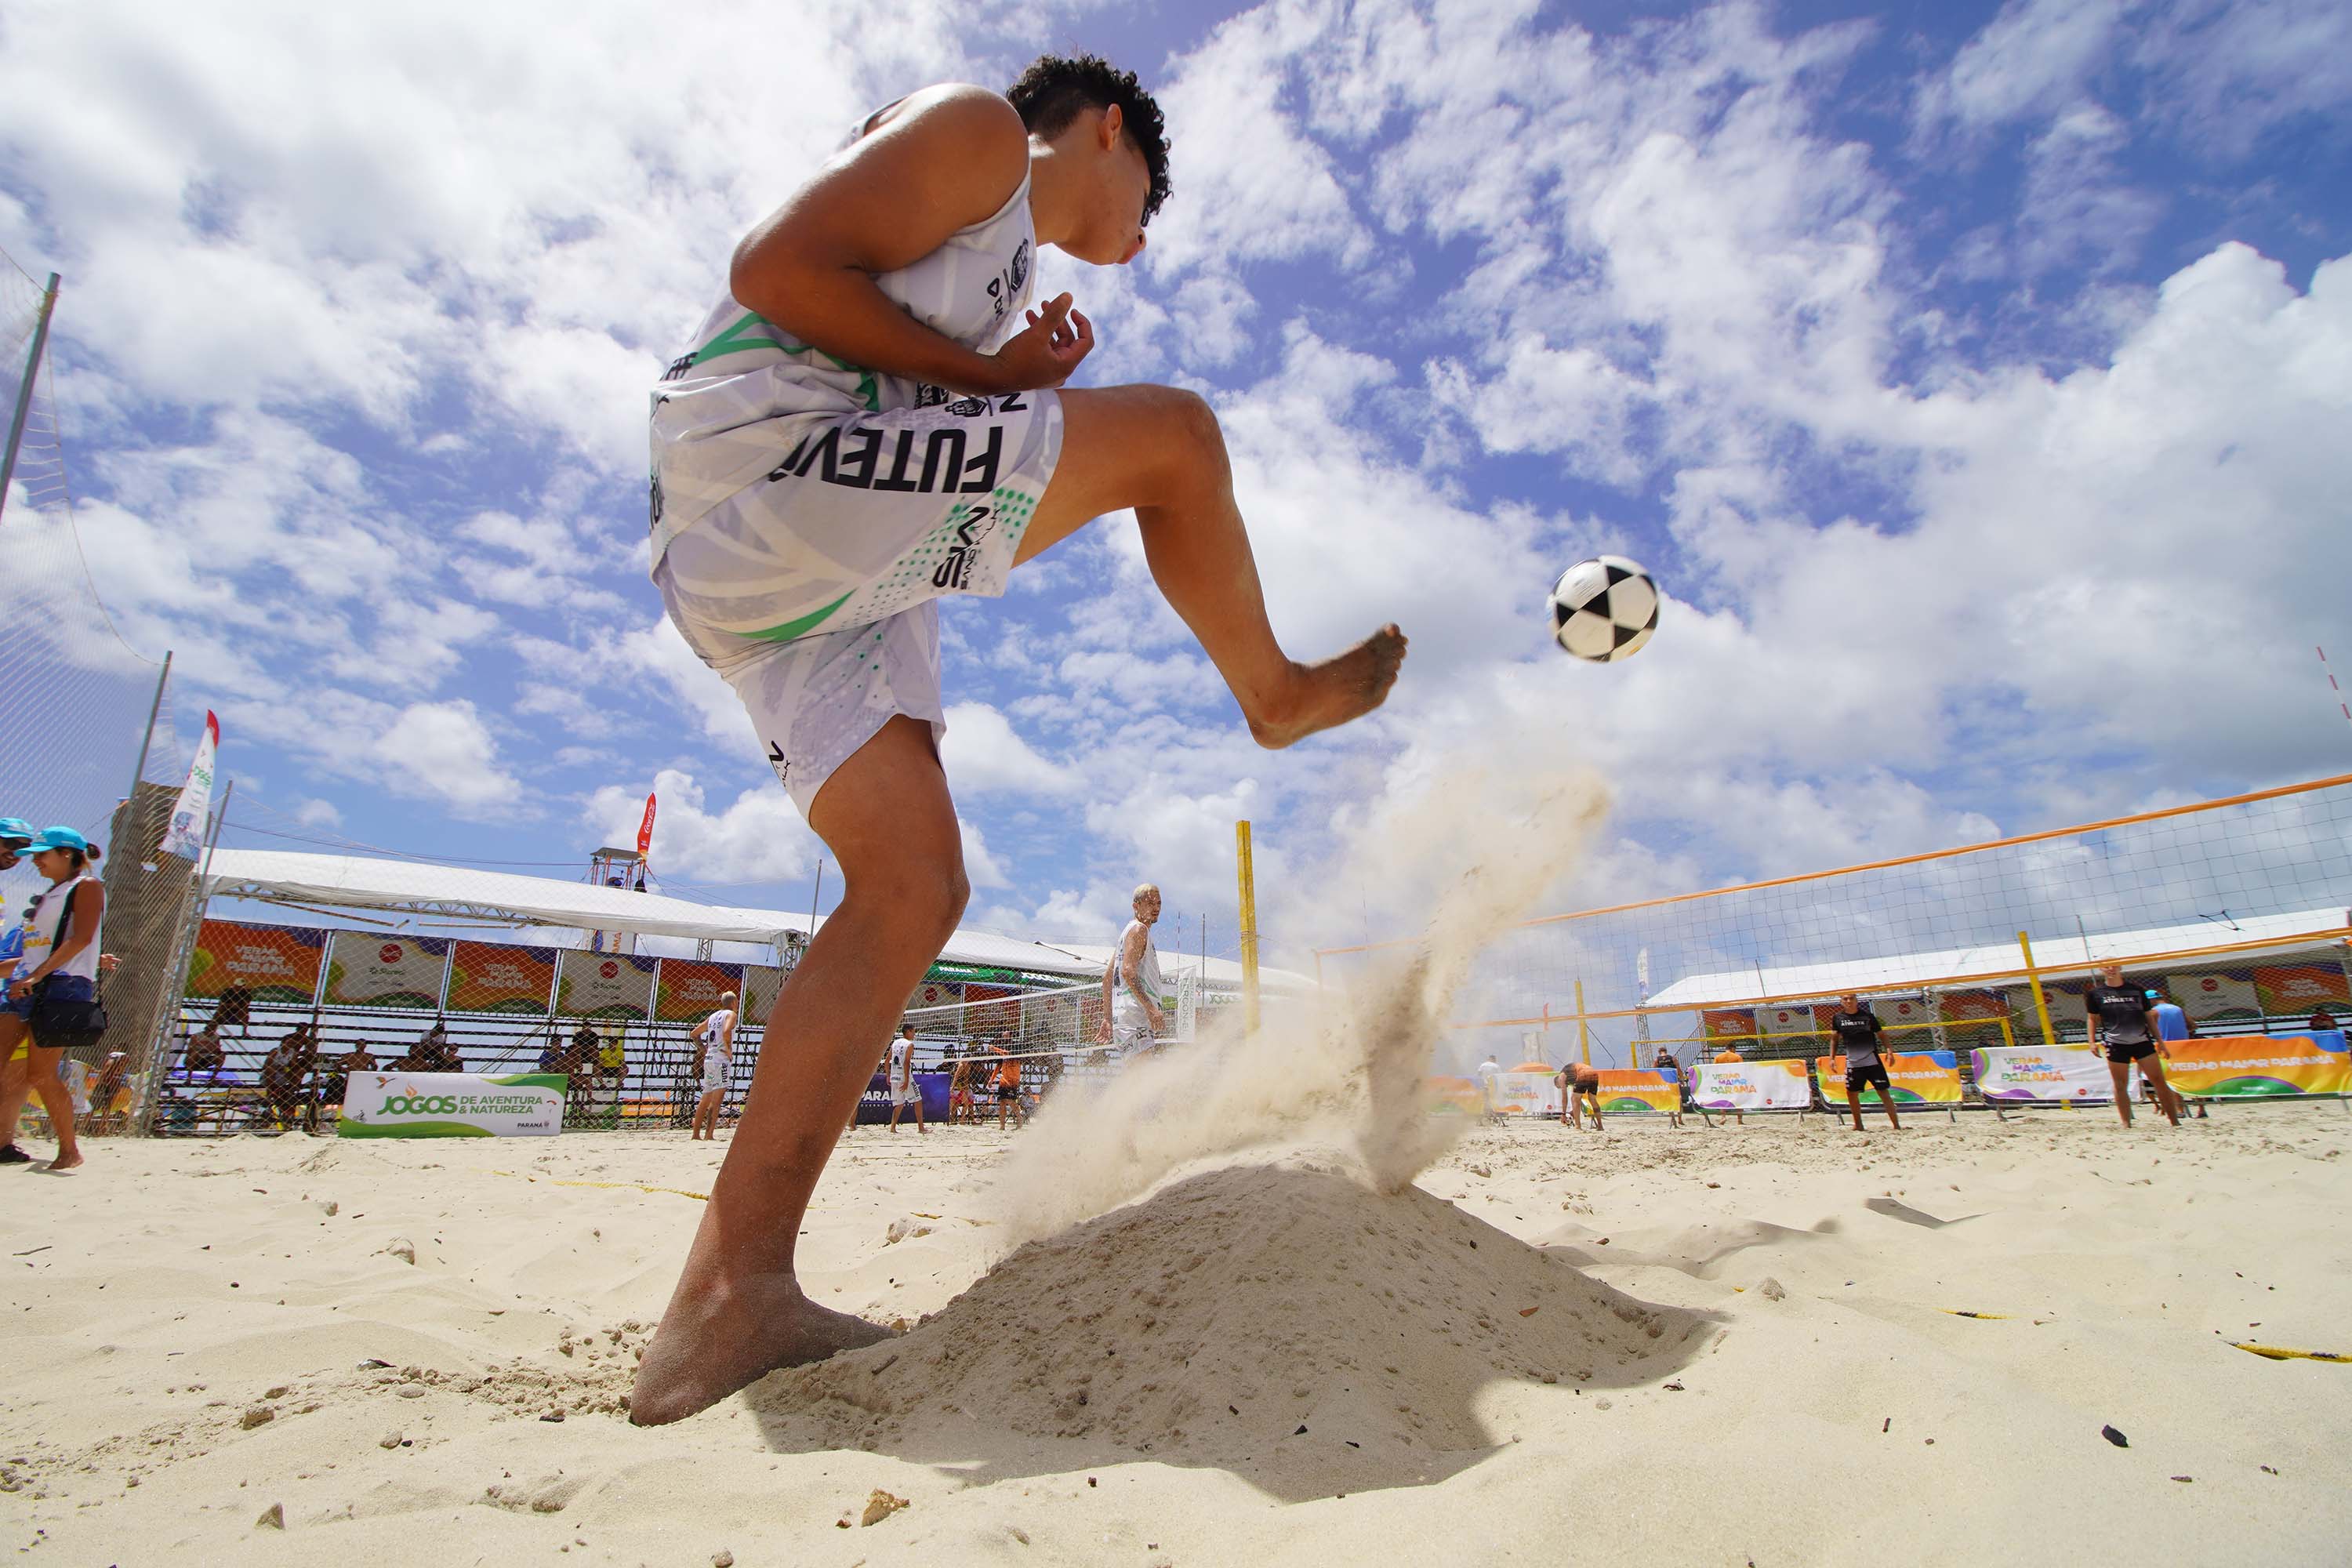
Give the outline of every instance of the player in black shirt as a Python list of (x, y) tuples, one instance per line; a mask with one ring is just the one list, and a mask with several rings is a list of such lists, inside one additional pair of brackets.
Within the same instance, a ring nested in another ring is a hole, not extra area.
[(2144, 988), (2126, 985), (2122, 965), (2111, 963), (2103, 969), (2102, 983), (2091, 985), (2086, 994), (2086, 1032), (2092, 1049), (2103, 1044), (2114, 1088), (2114, 1102), (2126, 1129), (2132, 1125), (2129, 1084), (2130, 1068), (2136, 1063), (2156, 1090), (2157, 1104), (2175, 1128), (2179, 1124), (2179, 1101), (2166, 1079), (2155, 1042), (2160, 1034), (2158, 1019)]
[(1880, 1057), (1878, 1040), (1883, 1026), (1873, 1012), (1862, 1004), (1855, 993), (1843, 994), (1840, 1008), (1831, 1015), (1832, 1032), (1846, 1065), (1845, 1080), (1854, 1131), (1863, 1131), (1860, 1094), (1867, 1088), (1876, 1088), (1892, 1127), (1900, 1129), (1891, 1079)]

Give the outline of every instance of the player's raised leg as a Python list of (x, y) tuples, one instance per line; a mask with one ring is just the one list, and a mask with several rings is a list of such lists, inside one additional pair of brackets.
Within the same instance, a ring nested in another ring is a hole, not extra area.
[(639, 1367), (631, 1399), (631, 1419), (643, 1426), (672, 1422), (708, 1407), (775, 1368), (814, 1361), (888, 1336), (886, 1329), (809, 1301), (794, 1278), (794, 1239), (818, 1176), (876, 1067), (877, 1048), (953, 930), (968, 895), (956, 818), (928, 725), (898, 715), (837, 769), (814, 800), (809, 821), (842, 868), (845, 891), (774, 1003), (765, 1038), (790, 1044), (761, 1052), (745, 1107), (670, 1302)]
[(1271, 626), (1249, 539), (1233, 492), (1231, 467), (1217, 416), (1199, 395), (1175, 387), (1132, 385), (1061, 393), (1065, 428), (1059, 463), (1014, 555), (1016, 565), (1045, 551), (1094, 518), (1132, 508), (1139, 523), (1148, 563), (1160, 589), (1224, 678), (1259, 743), (1276, 749), (1362, 715), (1384, 701), (1406, 651), (1406, 639), (1395, 625), (1384, 626), (1352, 649), (1319, 663), (1301, 664), (1285, 654)]

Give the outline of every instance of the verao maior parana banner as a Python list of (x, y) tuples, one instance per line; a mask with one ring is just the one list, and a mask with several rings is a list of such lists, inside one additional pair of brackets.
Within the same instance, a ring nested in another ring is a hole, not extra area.
[[(1946, 1050), (1919, 1053), (1883, 1052), (1881, 1058), (1888, 1071), (1897, 1106), (1959, 1104), (1963, 1096), (1956, 1053)], [(1816, 1065), (1819, 1086), (1824, 1100), (1834, 1109), (1847, 1106), (1846, 1059), (1843, 1056), (1820, 1058)], [(1863, 1089), (1863, 1102), (1866, 1105), (1879, 1105), (1882, 1098), (1874, 1085)]]
[(2113, 1099), (2112, 1084), (2104, 1056), (2078, 1047), (1990, 1047), (1971, 1052), (1973, 1073), (1981, 1096), (1990, 1101), (2012, 1100), (2105, 1101)]
[(1597, 1099), (1606, 1113), (1639, 1111), (1671, 1113), (1680, 1109), (1680, 1089), (1676, 1079), (1661, 1070), (1646, 1068), (1600, 1070), (1601, 1087)]
[(2278, 1037), (2209, 1037), (2164, 1042), (2167, 1079), (2183, 1094), (2218, 1097), (2352, 1093), (2352, 1056), (2347, 1056), (2346, 1035), (2341, 1030)]
[(1696, 1064), (1694, 1104), (1708, 1110), (1806, 1110), (1811, 1105), (1811, 1086), (1804, 1061), (1794, 1059), (1779, 1059), (1756, 1062)]
[(498, 1076), (450, 1073), (352, 1073), (349, 1078), (337, 1135), (343, 1137), (482, 1137), (555, 1134), (562, 1129), (568, 1079), (564, 1074), (541, 1073)]

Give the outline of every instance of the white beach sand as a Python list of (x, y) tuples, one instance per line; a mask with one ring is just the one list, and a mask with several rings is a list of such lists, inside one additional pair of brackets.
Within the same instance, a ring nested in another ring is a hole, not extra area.
[[(1745, 1130), (1619, 1121), (1599, 1138), (1544, 1123), (1475, 1132), (1400, 1197), (1380, 1198), (1313, 1150), (1177, 1173), (1144, 1201), (1002, 1259), (987, 1184), (1008, 1143), (990, 1129), (855, 1132), (825, 1177), (801, 1252), (817, 1299), (916, 1328), (854, 1357), (782, 1374), (678, 1426), (638, 1431), (619, 1415), (635, 1351), (661, 1308), (701, 1205), (620, 1183), (707, 1190), (719, 1152), (677, 1135), (570, 1134), (550, 1141), (93, 1142), (82, 1173), (2, 1172), (0, 1522), (30, 1562), (473, 1563), (2343, 1563), (2351, 1552), (2352, 1366), (2257, 1359), (2228, 1340), (2352, 1352), (2351, 1116), (2333, 1106), (2223, 1108), (2207, 1121), (2123, 1132), (2104, 1110), (1914, 1120), (1901, 1135), (1752, 1121)], [(877, 1488), (911, 1504), (866, 1528), (856, 1520)]]

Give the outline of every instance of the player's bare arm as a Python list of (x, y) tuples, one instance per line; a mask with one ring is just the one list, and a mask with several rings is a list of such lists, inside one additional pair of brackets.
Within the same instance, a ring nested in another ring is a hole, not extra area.
[(1032, 325), (989, 355), (964, 347), (913, 319), (882, 293), (875, 276), (913, 264), (1004, 205), (1027, 174), (1031, 144), (1019, 115), (1003, 97), (975, 86), (942, 86), (914, 94), (881, 112), (873, 130), (838, 155), (744, 239), (731, 260), (730, 289), (737, 300), (809, 344), (852, 364), (961, 391), (997, 394), (1058, 386), (1092, 349), (1091, 328), (1065, 294), (1029, 314)]

